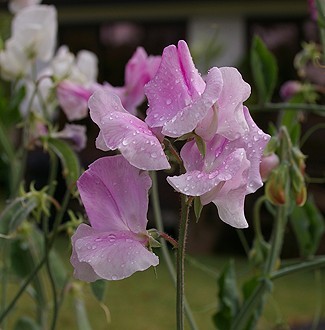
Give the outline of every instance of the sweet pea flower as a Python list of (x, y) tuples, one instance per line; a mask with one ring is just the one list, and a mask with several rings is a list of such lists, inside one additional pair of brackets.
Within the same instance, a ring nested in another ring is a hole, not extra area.
[(130, 165), (121, 155), (97, 159), (79, 179), (77, 183), (81, 198), (89, 218), (90, 225), (80, 224), (72, 238), (73, 252), (70, 260), (74, 268), (74, 276), (81, 280), (89, 282), (96, 281), (97, 279), (118, 280), (131, 276), (135, 272), (145, 270), (151, 266), (158, 266), (159, 258), (152, 252), (148, 250), (149, 236), (146, 230), (147, 223), (148, 197), (148, 191), (151, 185), (151, 180), (147, 172), (142, 171)]
[(243, 113), (248, 127), (245, 134), (234, 140), (230, 140), (221, 135), (217, 134), (206, 144), (206, 152), (205, 157), (202, 156), (196, 144), (193, 140), (185, 144), (181, 151), (181, 156), (184, 162), (186, 173), (179, 176), (168, 177), (167, 180), (173, 187), (177, 191), (189, 196), (200, 196), (201, 204), (205, 205), (212, 202), (217, 206), (219, 217), (226, 223), (238, 228), (242, 228), (247, 227), (247, 223), (244, 213), (244, 200), (246, 195), (254, 192), (263, 185), (260, 174), (259, 167), (263, 151), (270, 137), (258, 128), (250, 116), (248, 109), (244, 106)]
[(115, 94), (102, 90), (97, 90), (90, 98), (88, 103), (91, 119), (100, 127), (100, 132), (96, 142), (97, 148), (104, 150), (114, 150), (118, 149), (125, 158), (134, 166), (140, 169), (147, 170), (158, 170), (171, 168), (165, 155), (160, 141), (146, 123), (131, 114), (123, 108), (120, 98)]
[(234, 68), (220, 68), (214, 67), (210, 69), (204, 81), (195, 67), (186, 42), (182, 40), (178, 42), (178, 47), (171, 45), (164, 49), (160, 66), (156, 75), (145, 87), (145, 91), (149, 104), (146, 121), (150, 127), (161, 127), (163, 134), (172, 137), (178, 137), (193, 130), (205, 140), (210, 140), (215, 133), (219, 133), (230, 139), (235, 139), (247, 129), (245, 120), (241, 110), (244, 102), (250, 94), (250, 86), (242, 78), (239, 72)]
[(5, 44), (5, 49), (0, 54), (0, 67), (3, 78), (9, 80), (15, 80), (31, 73), (32, 64), (38, 61), (47, 62), (52, 58), (56, 44), (57, 24), (57, 14), (54, 6), (40, 5), (33, 5), (22, 10), (15, 16), (12, 22), (12, 34)]
[(62, 130), (51, 134), (52, 137), (61, 139), (66, 140), (71, 144), (74, 150), (79, 151), (83, 150), (86, 146), (87, 139), (86, 132), (86, 128), (84, 125), (70, 124), (66, 124)]
[(161, 56), (149, 56), (146, 52), (143, 47), (138, 47), (133, 55), (126, 65), (125, 70), (125, 85), (121, 87), (115, 87), (107, 83), (104, 85), (107, 90), (112, 92), (118, 95), (122, 102), (123, 107), (129, 112), (134, 115), (135, 115), (137, 111), (137, 107), (144, 101), (145, 97), (144, 92), (144, 88), (145, 84), (149, 82), (153, 78), (156, 73), (159, 66), (161, 60)]
[(67, 118), (69, 121), (78, 120), (84, 118), (88, 115), (88, 101), (93, 92), (92, 88), (86, 88), (81, 85), (79, 85), (68, 80), (65, 80), (58, 84), (57, 91), (57, 95), (58, 101)]
[(39, 4), (42, 1), (40, 0), (10, 0), (8, 4), (8, 7), (11, 13), (15, 14), (27, 7)]

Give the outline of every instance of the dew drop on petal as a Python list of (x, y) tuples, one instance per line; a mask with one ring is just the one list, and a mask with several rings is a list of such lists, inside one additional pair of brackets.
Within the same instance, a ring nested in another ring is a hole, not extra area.
[(117, 276), (115, 275), (113, 275), (112, 278), (112, 280), (117, 280)]
[(166, 102), (167, 105), (169, 105), (173, 102), (172, 101), (171, 99), (167, 99)]

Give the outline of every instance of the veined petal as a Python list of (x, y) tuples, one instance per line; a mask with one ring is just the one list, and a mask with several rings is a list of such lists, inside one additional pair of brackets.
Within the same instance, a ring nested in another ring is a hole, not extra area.
[(213, 190), (201, 196), (201, 202), (204, 206), (212, 201), (217, 207), (219, 216), (221, 220), (234, 227), (239, 228), (244, 228), (248, 227), (248, 225), (244, 213), (244, 203), (245, 197), (247, 193), (247, 188), (248, 170), (250, 166), (250, 163), (245, 156), (240, 163), (240, 168), (231, 180), (226, 181), (221, 187), (217, 187), (215, 191)]
[(157, 170), (171, 168), (164, 153), (160, 142), (158, 139), (144, 122), (129, 113), (124, 109), (118, 96), (114, 94), (100, 90), (95, 92), (89, 101), (90, 114), (92, 119), (101, 128), (101, 137), (99, 141), (102, 142), (103, 139), (107, 147), (112, 150), (119, 149), (123, 156), (133, 165), (144, 170)]
[(185, 41), (178, 42), (178, 48), (174, 45), (170, 45), (164, 49), (160, 65), (154, 78), (145, 85), (145, 93), (148, 99), (149, 106), (146, 119), (147, 124), (151, 127), (163, 127), (166, 122), (172, 120), (177, 114), (181, 110), (193, 103), (203, 92), (205, 88), (205, 84), (194, 65), (189, 50)]
[[(134, 272), (146, 270), (148, 267), (158, 265), (159, 261), (158, 257), (147, 249), (145, 245), (147, 242), (147, 237), (135, 234), (129, 231), (123, 232), (105, 232), (93, 230), (92, 231), (81, 229), (85, 234), (78, 233), (78, 239), (73, 239), (74, 245), (74, 256), (73, 260), (76, 268), (75, 275), (81, 279), (83, 275), (89, 279), (91, 277), (86, 273), (84, 268), (80, 271), (78, 265), (75, 261), (77, 259), (81, 265), (86, 264), (90, 266), (93, 271), (98, 277), (109, 280), (119, 280), (131, 276)], [(82, 224), (82, 227), (87, 226)]]
[(79, 179), (77, 183), (81, 198), (93, 228), (104, 231), (131, 231), (135, 233), (143, 233), (146, 229), (147, 221), (148, 199), (148, 191), (151, 185), (151, 180), (147, 172), (142, 171), (130, 165), (121, 155), (100, 158), (90, 165), (89, 169), (85, 171)]
[(169, 177), (168, 176), (167, 181), (173, 186), (175, 190), (189, 196), (201, 196), (206, 193), (210, 192), (222, 182), (223, 183), (230, 180), (233, 180), (242, 166), (243, 159), (245, 158), (245, 151), (242, 149), (238, 149), (226, 157), (219, 167), (215, 168), (210, 172), (198, 171), (191, 171), (179, 176)]
[(170, 120), (165, 123), (162, 130), (162, 133), (168, 136), (173, 137), (178, 137), (182, 135), (190, 132), (194, 130), (197, 126), (200, 121), (202, 121), (207, 114), (209, 110), (214, 104), (217, 100), (222, 89), (223, 82), (221, 74), (218, 68), (214, 67), (209, 72), (206, 79), (206, 84), (205, 89), (202, 95), (198, 97), (196, 101), (177, 112), (177, 114)]
[(249, 97), (251, 90), (250, 85), (243, 80), (241, 75), (237, 69), (232, 67), (222, 67), (220, 70), (223, 80), (223, 88), (217, 103), (218, 105), (218, 124), (217, 133), (222, 135), (230, 140), (233, 140), (244, 134), (248, 127), (242, 110), (244, 101)]

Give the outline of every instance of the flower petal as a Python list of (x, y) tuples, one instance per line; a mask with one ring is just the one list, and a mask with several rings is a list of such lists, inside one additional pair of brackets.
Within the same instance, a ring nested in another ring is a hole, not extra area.
[(223, 88), (217, 103), (219, 108), (218, 115), (218, 126), (217, 133), (222, 135), (230, 140), (233, 140), (244, 134), (247, 129), (246, 121), (242, 111), (243, 103), (249, 97), (251, 90), (250, 85), (243, 80), (241, 75), (236, 68), (228, 67), (223, 67), (219, 69), (221, 70), (223, 81)]
[[(131, 276), (134, 272), (145, 270), (151, 266), (157, 266), (159, 262), (158, 257), (144, 246), (146, 242), (146, 237), (142, 238), (130, 232), (100, 232), (94, 230), (85, 234), (82, 238), (80, 233), (78, 239), (74, 239), (74, 247), (75, 255), (80, 263), (85, 263), (89, 265), (97, 276), (104, 279), (111, 280), (119, 280)], [(75, 262), (76, 267), (75, 276), (85, 275), (85, 269), (79, 271), (78, 266)]]
[(202, 121), (207, 114), (209, 110), (214, 104), (217, 100), (222, 89), (222, 77), (220, 72), (218, 68), (214, 67), (209, 72), (206, 79), (206, 87), (202, 95), (195, 101), (191, 104), (177, 112), (177, 113), (171, 120), (167, 121), (163, 127), (162, 132), (164, 134), (171, 137), (178, 137), (182, 135), (190, 132), (194, 130), (197, 126), (200, 121)]
[(161, 63), (155, 76), (145, 87), (145, 93), (148, 99), (149, 105), (147, 112), (146, 122), (151, 127), (162, 127), (167, 121), (171, 120), (176, 116), (178, 112), (192, 103), (202, 94), (205, 88), (205, 84), (194, 65), (187, 44), (183, 41), (179, 41), (177, 49), (175, 45), (167, 46), (163, 52)]
[(147, 223), (148, 195), (148, 191), (151, 185), (151, 180), (147, 172), (144, 172), (132, 166), (120, 155), (115, 156), (101, 158), (90, 165), (89, 169), (85, 171), (79, 179), (77, 183), (81, 198), (93, 228), (108, 231), (131, 231), (135, 233), (145, 232)]
[(112, 150), (119, 149), (123, 156), (133, 165), (144, 170), (157, 170), (171, 168), (164, 153), (160, 142), (158, 139), (144, 122), (127, 112), (123, 107), (120, 100), (117, 95), (100, 90), (97, 90), (89, 100), (90, 114), (92, 119), (101, 128), (101, 135), (107, 147)]

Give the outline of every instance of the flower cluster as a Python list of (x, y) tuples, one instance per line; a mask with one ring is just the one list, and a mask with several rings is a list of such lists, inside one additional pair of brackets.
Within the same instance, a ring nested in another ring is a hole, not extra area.
[[(105, 157), (92, 164), (81, 177), (78, 182), (79, 191), (89, 217), (90, 225), (81, 224), (73, 238), (74, 248), (71, 261), (75, 268), (75, 276), (86, 281), (91, 281), (101, 278), (113, 280), (124, 278), (135, 272), (158, 264), (158, 260), (151, 250), (149, 236), (146, 230), (147, 195), (150, 184), (149, 176), (146, 171), (167, 169), (171, 167), (164, 151), (164, 139), (187, 139), (179, 154), (186, 172), (180, 175), (168, 177), (167, 181), (176, 191), (188, 196), (198, 196), (203, 206), (211, 202), (217, 206), (220, 219), (237, 228), (247, 227), (244, 211), (244, 200), (246, 195), (254, 192), (263, 185), (260, 173), (260, 163), (264, 149), (270, 137), (257, 127), (243, 103), (250, 96), (250, 87), (242, 78), (237, 69), (229, 67), (211, 68), (204, 79), (195, 67), (188, 47), (185, 41), (179, 41), (178, 46), (172, 45), (165, 48), (161, 57), (149, 57), (139, 48), (126, 68), (126, 86), (122, 88), (114, 88), (108, 85), (97, 89), (89, 99), (90, 116), (100, 129), (96, 142), (97, 148), (104, 150), (118, 150), (121, 155), (113, 157)], [(144, 121), (137, 117), (135, 109), (143, 99), (144, 93), (148, 101), (147, 115)], [(198, 144), (198, 139), (204, 147), (204, 151)], [(140, 84), (134, 84), (135, 78)]]

